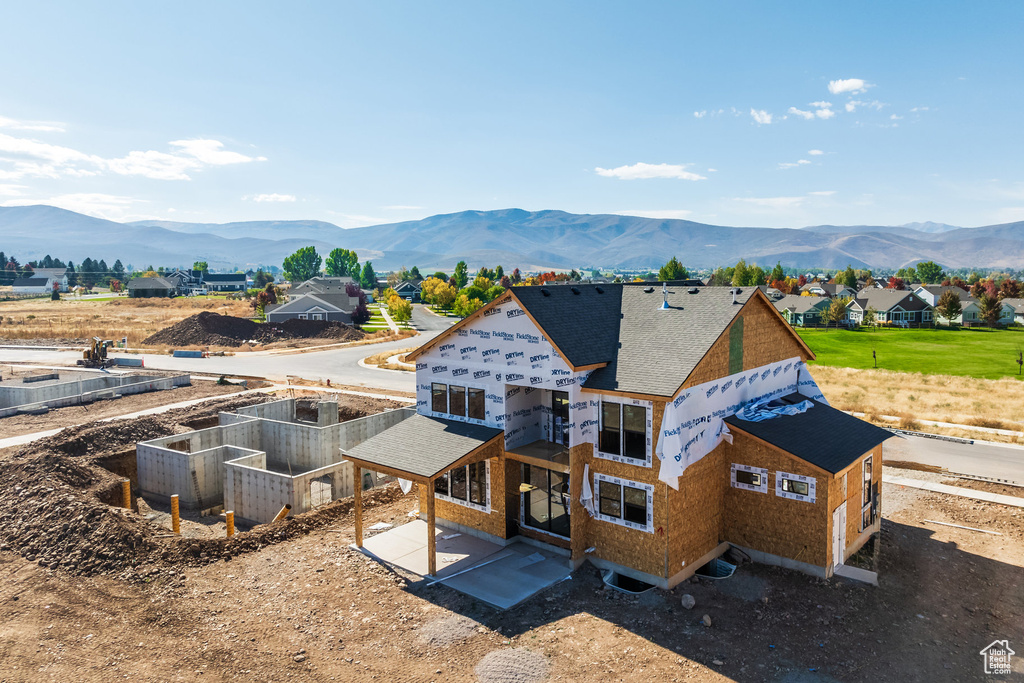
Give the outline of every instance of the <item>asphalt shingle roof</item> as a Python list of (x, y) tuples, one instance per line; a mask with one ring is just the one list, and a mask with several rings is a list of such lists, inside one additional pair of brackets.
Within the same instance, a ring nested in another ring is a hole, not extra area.
[(177, 285), (162, 277), (142, 277), (129, 280), (129, 289), (175, 289)]
[(793, 313), (806, 313), (812, 309), (820, 309), (830, 303), (829, 299), (821, 297), (791, 295), (787, 295), (782, 298), (773, 302), (775, 306), (780, 312), (787, 309), (793, 309)]
[(246, 278), (245, 273), (232, 273), (216, 274), (208, 273), (203, 276), (204, 281), (209, 282), (245, 282)]
[(866, 288), (858, 292), (854, 300), (861, 308), (866, 309), (870, 306), (879, 311), (887, 311), (899, 304), (904, 310), (913, 311), (927, 309), (931, 306), (910, 291), (902, 290)]
[(18, 287), (38, 287), (45, 286), (48, 281), (48, 277), (29, 277), (27, 278), (18, 278), (13, 282), (13, 286)]
[(416, 476), (430, 478), (446, 471), (461, 458), (503, 433), (502, 429), (437, 418), (416, 414), (345, 451), (348, 455), (358, 460), (409, 473)]
[(576, 367), (608, 362), (614, 358), (618, 341), (621, 304), (624, 286), (620, 284), (602, 285), (579, 284), (570, 286), (535, 286), (514, 288), (513, 293), (555, 346), (566, 355), (569, 362)]
[(936, 296), (936, 300), (947, 291), (951, 290), (958, 294), (961, 301), (965, 301), (970, 299), (970, 293), (958, 287), (954, 286), (930, 285), (926, 285), (919, 287)]
[(786, 403), (797, 403), (809, 399), (815, 406), (801, 414), (778, 417), (760, 422), (751, 422), (732, 416), (724, 419), (730, 426), (763, 440), (797, 457), (834, 474), (840, 472), (875, 447), (894, 435), (888, 431), (794, 392), (780, 400)]

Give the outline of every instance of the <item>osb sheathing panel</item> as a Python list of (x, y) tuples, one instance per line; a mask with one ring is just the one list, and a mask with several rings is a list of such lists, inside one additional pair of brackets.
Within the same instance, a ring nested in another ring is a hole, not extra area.
[(663, 575), (671, 577), (712, 550), (721, 542), (723, 507), (722, 480), (728, 481), (728, 471), (723, 468), (722, 445), (711, 453), (688, 467), (680, 478), (678, 492), (666, 486), (668, 499), (668, 518), (666, 527), (668, 555), (667, 567), (663, 568)]
[[(505, 520), (506, 500), (502, 494), (505, 490), (505, 470), (503, 464), (503, 448), (501, 442), (496, 442), (486, 448), (483, 454), (490, 462), (491, 509), (489, 514), (481, 510), (460, 505), (437, 498), (435, 500), (435, 514), (438, 519), (447, 520), (503, 538), (507, 537)], [(426, 488), (420, 485), (420, 511), (426, 510)]]
[[(743, 307), (741, 315), (744, 321), (743, 350), (743, 369), (747, 370), (797, 356), (807, 360), (807, 354), (796, 338), (792, 330), (761, 297), (755, 296)], [(684, 388), (729, 376), (729, 339), (734, 320), (687, 378)]]
[[(860, 528), (861, 514), (863, 503), (862, 495), (863, 479), (863, 463), (868, 454), (866, 454), (847, 470), (847, 497), (846, 544), (848, 548), (863, 533)], [(882, 445), (878, 445), (869, 453), (872, 457), (872, 482), (879, 485), (879, 495), (880, 501), (882, 494), (881, 473)], [(842, 501), (840, 494), (841, 485), (837, 476), (834, 494), (831, 505), (833, 511)], [(829, 536), (831, 544), (831, 532)]]
[[(733, 444), (726, 443), (718, 448), (723, 451), (721, 489), (725, 491), (722, 509), (723, 540), (764, 552), (822, 567), (830, 565), (830, 526), (832, 510), (829, 500), (830, 476), (802, 461), (735, 431)], [(816, 503), (781, 498), (774, 493), (778, 470), (816, 478)], [(768, 469), (767, 494), (732, 487), (729, 472), (733, 462)]]

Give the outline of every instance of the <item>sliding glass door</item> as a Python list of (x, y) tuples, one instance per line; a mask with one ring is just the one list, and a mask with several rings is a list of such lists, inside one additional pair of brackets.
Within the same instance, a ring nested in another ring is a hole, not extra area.
[(524, 464), (522, 468), (523, 472), (522, 515), (523, 525), (553, 534), (568, 538), (570, 534), (569, 509), (569, 474)]

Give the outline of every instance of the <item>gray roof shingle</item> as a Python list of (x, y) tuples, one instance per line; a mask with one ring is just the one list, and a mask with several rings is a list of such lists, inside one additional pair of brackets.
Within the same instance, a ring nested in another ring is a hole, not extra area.
[(578, 367), (608, 362), (614, 358), (618, 341), (624, 285), (599, 285), (577, 284), (570, 286), (540, 286), (518, 287), (513, 290), (516, 297), (539, 325), (550, 340), (567, 358), (574, 367)]
[(787, 295), (782, 298), (775, 301), (773, 303), (777, 310), (782, 311), (788, 309), (792, 309), (794, 313), (802, 314), (814, 309), (820, 310), (828, 306), (832, 301), (822, 297), (792, 295)]
[(809, 399), (815, 406), (801, 414), (777, 417), (760, 422), (751, 422), (732, 416), (724, 419), (729, 425), (769, 443), (803, 460), (834, 474), (840, 472), (876, 446), (894, 436), (891, 432), (799, 394), (791, 394), (782, 398), (782, 402), (792, 404)]
[(472, 451), (504, 433), (502, 429), (437, 418), (416, 414), (345, 451), (347, 455), (358, 460), (428, 478), (433, 477), (450, 469), (453, 464)]

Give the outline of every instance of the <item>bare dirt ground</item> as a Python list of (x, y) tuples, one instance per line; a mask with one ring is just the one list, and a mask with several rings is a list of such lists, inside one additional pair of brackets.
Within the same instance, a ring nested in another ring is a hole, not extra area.
[[(70, 426), (136, 412), (162, 406), (196, 399), (240, 392), (247, 388), (239, 385), (219, 385), (215, 382), (193, 380), (192, 385), (163, 391), (125, 396), (117, 399), (108, 399), (81, 406), (70, 406), (51, 410), (43, 415), (15, 415), (0, 419), (0, 438), (4, 438)], [(250, 382), (248, 388), (256, 388), (263, 383)]]
[[(173, 538), (134, 512), (112, 511), (103, 504), (108, 479), (98, 464), (147, 433), (181, 431), (207, 417), (193, 410), (123, 425), (117, 431), (90, 426), (0, 457), (0, 680), (305, 681), (777, 681), (791, 683), (892, 680), (951, 681), (985, 680), (978, 651), (997, 638), (1024, 643), (1024, 514), (1022, 510), (897, 486), (884, 486), (879, 587), (815, 579), (784, 569), (746, 564), (729, 580), (686, 582), (672, 591), (652, 591), (635, 598), (604, 588), (596, 571), (587, 563), (566, 580), (506, 612), (497, 611), (440, 585), (419, 588), (354, 550), (351, 500), (337, 501), (304, 515), (225, 538)], [(417, 505), (415, 491), (405, 497), (393, 485), (370, 494), (365, 522), (404, 523)], [(924, 518), (997, 531), (999, 536), (924, 523)], [(697, 600), (693, 611), (679, 605), (684, 592)]]

